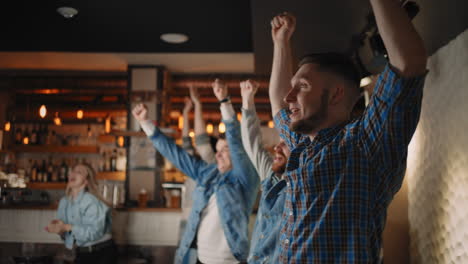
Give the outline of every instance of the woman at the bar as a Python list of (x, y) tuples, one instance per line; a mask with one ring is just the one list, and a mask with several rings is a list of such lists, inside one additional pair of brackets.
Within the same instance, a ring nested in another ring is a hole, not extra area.
[(75, 249), (76, 256), (75, 263), (117, 263), (117, 250), (112, 238), (111, 230), (112, 226), (112, 212), (111, 208), (104, 199), (100, 196), (95, 178), (95, 174), (93, 168), (87, 164), (77, 164), (68, 175), (68, 183), (66, 189), (66, 195), (60, 201), (57, 214), (57, 219), (52, 220), (46, 228), (48, 232), (59, 234), (68, 249)]

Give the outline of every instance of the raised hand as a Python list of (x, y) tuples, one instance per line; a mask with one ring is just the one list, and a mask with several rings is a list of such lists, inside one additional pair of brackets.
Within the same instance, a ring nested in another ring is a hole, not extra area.
[(227, 98), (228, 94), (228, 92), (227, 85), (223, 82), (218, 79), (214, 79), (216, 80), (212, 83), (213, 91), (215, 95), (219, 102), (220, 101), (224, 99)]
[(185, 97), (184, 100), (185, 106), (184, 104), (183, 112), (184, 114), (188, 114), (193, 108), (193, 104), (192, 100), (188, 97)]
[(132, 113), (136, 120), (140, 122), (148, 120), (148, 111), (146, 105), (142, 104), (137, 104), (132, 111)]
[(296, 19), (292, 14), (285, 12), (281, 14), (274, 17), (271, 21), (271, 31), (273, 42), (277, 43), (282, 42), (289, 41), (295, 29), (296, 23)]
[(242, 99), (244, 100), (248, 100), (253, 99), (258, 89), (259, 85), (259, 83), (255, 81), (249, 79), (240, 83), (241, 93)]
[(190, 86), (189, 84), (190, 97), (193, 103), (195, 104), (199, 104), (200, 102), (200, 97), (198, 91), (198, 90), (195, 86), (191, 84)]

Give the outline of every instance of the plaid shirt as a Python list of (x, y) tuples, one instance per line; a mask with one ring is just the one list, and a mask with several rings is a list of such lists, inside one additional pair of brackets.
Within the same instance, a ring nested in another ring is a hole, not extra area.
[(289, 128), (290, 121), (288, 112), (285, 108), (275, 116), (276, 126), (292, 151), (287, 166), (287, 190), (280, 237), (279, 261), (283, 263), (380, 263), (381, 235), (385, 224), (387, 208), (395, 193), (400, 189), (406, 167), (407, 147), (415, 130), (420, 114), (424, 76), (409, 78), (400, 77), (388, 66), (380, 76), (369, 104), (362, 116), (342, 125), (321, 130), (312, 140), (307, 136), (294, 133)]

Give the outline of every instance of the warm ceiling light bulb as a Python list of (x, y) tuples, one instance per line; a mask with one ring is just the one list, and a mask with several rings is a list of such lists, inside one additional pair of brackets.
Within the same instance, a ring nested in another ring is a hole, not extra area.
[(58, 112), (55, 113), (54, 121), (55, 125), (59, 126), (62, 125), (61, 119), (60, 118), (58, 114)]
[(214, 128), (213, 124), (209, 123), (208, 123), (206, 127), (206, 130), (208, 134), (212, 134), (214, 130)]
[(237, 117), (238, 121), (241, 121), (242, 117), (242, 114), (241, 113), (237, 113)]
[(81, 109), (80, 108), (77, 112), (77, 117), (78, 119), (82, 119), (84, 115), (84, 111)]
[(268, 127), (270, 128), (274, 128), (274, 122), (270, 120), (268, 123)]
[(11, 130), (11, 124), (8, 120), (8, 122), (6, 122), (4, 126), (4, 130), (7, 132)]
[(364, 87), (368, 85), (372, 82), (372, 79), (369, 77), (365, 77), (361, 79), (360, 83), (360, 87)]
[(220, 133), (225, 133), (226, 129), (225, 124), (222, 122), (221, 122), (218, 127), (219, 134)]
[(192, 131), (189, 132), (189, 137), (193, 138), (195, 135), (196, 134)]
[(183, 124), (184, 120), (183, 116), (179, 116), (178, 119), (178, 128), (182, 130), (183, 128)]
[(41, 118), (44, 118), (46, 115), (47, 114), (47, 110), (45, 105), (41, 105), (40, 109), (39, 110), (39, 114)]

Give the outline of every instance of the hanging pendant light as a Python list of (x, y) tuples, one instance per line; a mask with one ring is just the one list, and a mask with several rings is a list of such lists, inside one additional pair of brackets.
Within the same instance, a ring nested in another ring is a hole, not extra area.
[(84, 115), (84, 111), (80, 108), (81, 109), (77, 110), (77, 119), (83, 119)]
[(54, 121), (55, 125), (60, 126), (62, 125), (62, 122), (59, 116), (58, 112), (55, 113)]
[(45, 105), (41, 105), (41, 107), (39, 109), (39, 114), (41, 118), (45, 118), (45, 117), (47, 114), (47, 109)]
[(222, 122), (221, 122), (218, 127), (219, 134), (220, 133), (225, 133), (226, 129), (225, 124)]
[(214, 130), (214, 127), (212, 123), (208, 123), (206, 127), (206, 130), (208, 134), (212, 134)]
[(270, 128), (274, 128), (274, 122), (270, 120), (268, 123), (268, 127)]
[(11, 123), (8, 121), (7, 121), (4, 126), (4, 131), (9, 132), (11, 129)]

